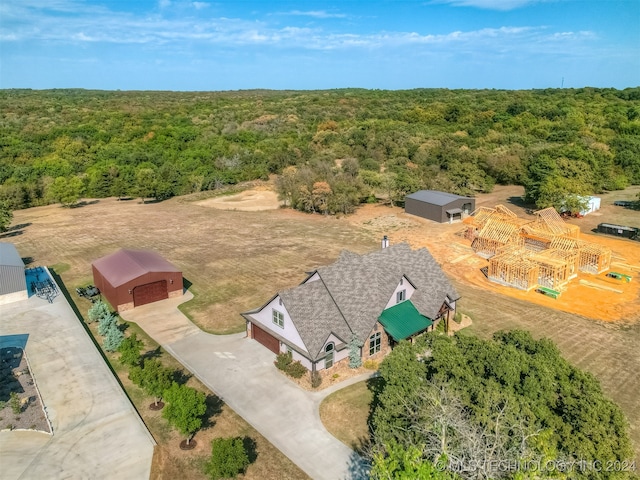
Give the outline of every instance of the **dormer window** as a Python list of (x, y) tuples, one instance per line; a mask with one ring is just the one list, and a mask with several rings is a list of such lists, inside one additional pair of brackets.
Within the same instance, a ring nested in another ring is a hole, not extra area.
[(406, 300), (406, 289), (404, 289), (397, 292), (396, 293), (396, 302), (397, 304), (402, 302)]
[(284, 328), (284, 314), (281, 312), (273, 308), (272, 313), (272, 317), (273, 323), (282, 328)]

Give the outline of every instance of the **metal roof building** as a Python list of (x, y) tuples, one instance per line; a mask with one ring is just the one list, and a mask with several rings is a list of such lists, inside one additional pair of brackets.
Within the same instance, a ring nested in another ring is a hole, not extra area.
[(8, 303), (28, 298), (25, 273), (25, 266), (16, 248), (12, 243), (0, 242), (0, 304)]
[(445, 192), (430, 190), (422, 190), (406, 196), (405, 201), (405, 212), (441, 223), (448, 223), (462, 219), (463, 215), (467, 215), (475, 210), (475, 199)]
[(93, 262), (92, 266), (94, 283), (116, 311), (124, 311), (139, 306), (168, 298), (183, 295), (183, 283), (182, 274), (180, 270), (157, 253), (151, 251), (122, 249), (112, 254), (101, 258)]

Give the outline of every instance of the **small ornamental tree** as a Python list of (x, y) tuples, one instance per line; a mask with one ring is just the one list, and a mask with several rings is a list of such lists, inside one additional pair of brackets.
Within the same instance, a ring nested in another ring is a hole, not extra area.
[(98, 301), (89, 308), (88, 313), (88, 323), (93, 323), (91, 322), (99, 321), (110, 314), (109, 308), (108, 308), (107, 304), (101, 301)]
[(186, 438), (187, 446), (192, 436), (202, 426), (202, 417), (206, 411), (206, 398), (205, 394), (185, 385), (180, 385), (173, 381), (170, 388), (164, 392), (164, 397), (168, 404), (163, 411), (163, 417), (178, 429)]
[(362, 365), (362, 361), (361, 357), (360, 348), (363, 344), (357, 337), (355, 334), (352, 334), (351, 340), (350, 340), (348, 345), (349, 351), (349, 368), (357, 368)]
[(172, 380), (173, 372), (171, 369), (164, 367), (160, 361), (156, 359), (144, 361), (144, 367), (142, 371), (142, 388), (150, 395), (154, 396), (154, 404), (156, 407), (164, 394), (172, 385)]
[(134, 365), (129, 368), (129, 372), (128, 377), (132, 382), (142, 388), (143, 380), (143, 367), (140, 365)]
[(111, 326), (117, 325), (117, 321), (115, 315), (109, 314), (106, 316), (101, 318), (99, 322), (98, 329), (98, 334), (102, 336), (106, 336), (108, 331), (113, 327)]
[(205, 468), (207, 473), (212, 480), (216, 480), (226, 478), (234, 478), (240, 473), (244, 473), (250, 462), (243, 442), (241, 438), (217, 438), (212, 441), (212, 455)]
[(105, 337), (103, 341), (103, 346), (107, 352), (114, 352), (118, 350), (122, 343), (124, 339), (124, 333), (120, 329), (116, 323), (112, 323), (106, 333)]
[(144, 345), (142, 341), (137, 339), (137, 334), (133, 333), (132, 335), (124, 339), (123, 340), (118, 349), (120, 353), (120, 363), (131, 367), (139, 365), (140, 359), (140, 352)]

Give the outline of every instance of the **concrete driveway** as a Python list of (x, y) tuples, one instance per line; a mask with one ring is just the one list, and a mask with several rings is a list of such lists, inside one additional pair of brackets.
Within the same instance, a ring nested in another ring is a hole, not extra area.
[(51, 303), (34, 296), (26, 300), (0, 306), (0, 336), (28, 334), (25, 352), (30, 363), (33, 375), (53, 430), (53, 435), (32, 431), (0, 431), (0, 478), (5, 479), (114, 479), (149, 479), (155, 442), (64, 297), (60, 295)]
[(178, 360), (202, 382), (312, 478), (334, 480), (364, 477), (361, 460), (353, 451), (327, 432), (319, 417), (319, 405), (324, 397), (335, 390), (364, 379), (370, 375), (354, 378), (340, 386), (317, 392), (307, 392), (294, 385), (274, 368), (274, 354), (253, 340), (245, 338), (245, 334), (218, 336), (203, 332), (186, 318), (176, 307), (193, 297), (188, 291), (184, 298), (166, 300), (143, 306), (122, 314), (123, 319), (136, 323)]

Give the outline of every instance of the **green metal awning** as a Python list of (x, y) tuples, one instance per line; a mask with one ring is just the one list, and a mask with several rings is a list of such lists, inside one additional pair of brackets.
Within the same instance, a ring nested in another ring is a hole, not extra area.
[(432, 320), (419, 313), (411, 301), (407, 300), (383, 311), (379, 318), (380, 322), (388, 333), (397, 341), (405, 339), (424, 330), (433, 324)]

